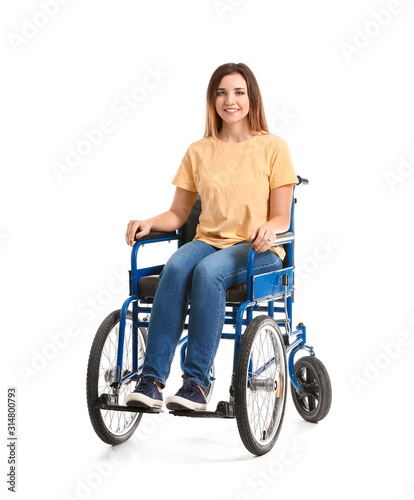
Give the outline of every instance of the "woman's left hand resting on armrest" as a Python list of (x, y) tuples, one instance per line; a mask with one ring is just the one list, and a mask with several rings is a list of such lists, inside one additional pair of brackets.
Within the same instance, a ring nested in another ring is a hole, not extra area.
[(290, 215), (293, 192), (293, 183), (275, 188), (270, 190), (270, 220), (258, 228), (250, 235), (249, 239), (253, 242), (252, 247), (258, 252), (263, 252), (267, 250), (272, 246), (276, 239), (276, 235), (288, 231), (290, 224)]

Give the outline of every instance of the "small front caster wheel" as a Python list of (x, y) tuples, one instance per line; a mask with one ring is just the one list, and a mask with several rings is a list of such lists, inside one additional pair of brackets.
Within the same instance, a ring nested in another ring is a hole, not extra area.
[(298, 359), (294, 366), (295, 375), (302, 389), (302, 394), (298, 394), (293, 384), (291, 384), (291, 390), (293, 401), (298, 412), (304, 420), (311, 422), (317, 422), (325, 418), (330, 409), (332, 397), (332, 390), (329, 376), (325, 367), (321, 361), (314, 357), (311, 356)]

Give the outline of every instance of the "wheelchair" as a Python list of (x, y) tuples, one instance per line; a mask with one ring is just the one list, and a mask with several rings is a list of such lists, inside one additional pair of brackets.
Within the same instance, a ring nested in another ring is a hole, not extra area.
[[(291, 222), (288, 232), (278, 235), (274, 245), (283, 245), (286, 253), (281, 270), (254, 275), (253, 269), (255, 250), (251, 249), (248, 256), (246, 284), (227, 289), (225, 325), (233, 325), (234, 333), (222, 333), (221, 340), (234, 340), (234, 352), (228, 401), (220, 401), (215, 411), (173, 410), (169, 414), (193, 418), (213, 418), (236, 419), (241, 441), (253, 455), (263, 455), (272, 449), (279, 435), (283, 422), (289, 384), (295, 407), (304, 420), (315, 423), (326, 417), (331, 407), (332, 391), (329, 376), (324, 364), (316, 357), (313, 347), (307, 345), (305, 324), (301, 323), (292, 329), (292, 307), (294, 296), (294, 225), (295, 187), (308, 184), (308, 180), (298, 176), (299, 183), (294, 187), (291, 209)], [(138, 250), (144, 245), (164, 241), (176, 241), (179, 247), (194, 238), (201, 208), (199, 196), (186, 222), (177, 232), (152, 232), (136, 241), (132, 249), (129, 276), (130, 294), (120, 309), (109, 314), (99, 327), (90, 350), (86, 386), (88, 411), (93, 428), (101, 440), (112, 445), (120, 444), (131, 437), (140, 423), (144, 413), (158, 413), (164, 410), (129, 406), (125, 406), (125, 398), (134, 388), (143, 366), (150, 313), (163, 265), (141, 268), (137, 267)], [(214, 363), (210, 371), (210, 384), (205, 395), (207, 403), (211, 400), (215, 379)], [(186, 355), (187, 335), (179, 340), (181, 369)], [(295, 356), (300, 351), (307, 354), (295, 360)], [(190, 297), (187, 314), (192, 306)], [(189, 326), (186, 322), (183, 332)]]

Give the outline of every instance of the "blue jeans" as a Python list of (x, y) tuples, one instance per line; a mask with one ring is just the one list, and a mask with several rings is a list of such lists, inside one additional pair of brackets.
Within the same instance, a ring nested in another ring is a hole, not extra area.
[[(226, 289), (247, 282), (247, 257), (252, 245), (247, 242), (234, 245), (224, 249), (218, 249), (206, 243), (196, 240), (185, 244), (172, 255), (163, 269), (153, 304), (149, 325), (145, 359), (142, 374), (148, 376), (152, 376), (164, 387), (169, 374), (176, 347), (180, 339), (184, 327), (189, 299), (191, 295), (188, 329), (188, 342), (183, 374), (186, 379), (193, 380), (206, 391), (209, 385), (209, 374), (219, 345), (225, 317)], [(254, 273), (259, 274), (281, 269), (282, 265), (280, 257), (269, 251), (256, 254), (254, 262)]]

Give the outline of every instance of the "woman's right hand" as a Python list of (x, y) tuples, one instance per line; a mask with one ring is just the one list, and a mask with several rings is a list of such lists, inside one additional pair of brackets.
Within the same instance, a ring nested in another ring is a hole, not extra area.
[(135, 235), (138, 229), (140, 229), (136, 237), (138, 239), (148, 234), (151, 230), (153, 224), (152, 224), (151, 220), (146, 220), (142, 221), (138, 220), (131, 220), (127, 227), (126, 234), (125, 238), (128, 245), (132, 247), (135, 242)]
[[(177, 187), (171, 209), (161, 214), (143, 221), (139, 220), (131, 220), (128, 225), (125, 238), (128, 245), (133, 246), (136, 238), (137, 240), (148, 234), (153, 227), (155, 231), (175, 231), (185, 223), (196, 200), (197, 196), (197, 192), (190, 191)], [(139, 231), (136, 237), (134, 236), (139, 228)]]

